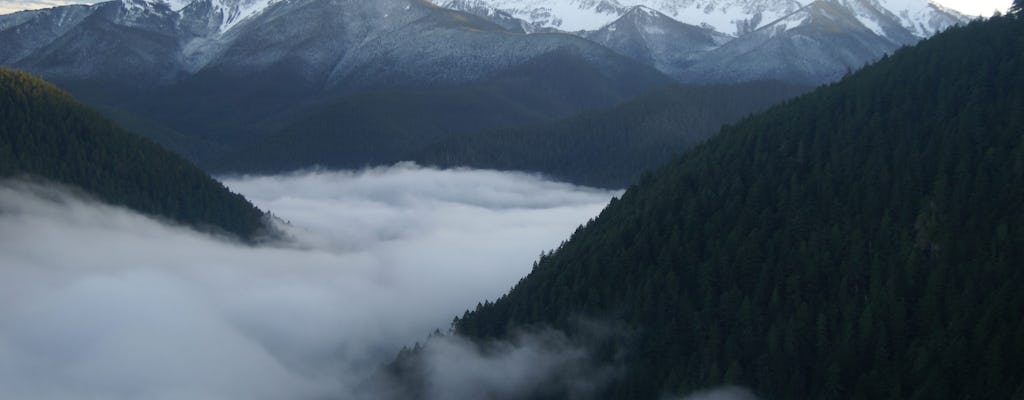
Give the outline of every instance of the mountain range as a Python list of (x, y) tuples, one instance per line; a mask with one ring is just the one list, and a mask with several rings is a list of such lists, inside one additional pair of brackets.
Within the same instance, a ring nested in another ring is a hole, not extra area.
[[(141, 133), (162, 132), (153, 138), (211, 170), (231, 164), (222, 159), (256, 145), (268, 136), (290, 135), (292, 126), (354, 138), (335, 150), (368, 153), (354, 164), (385, 162), (376, 150), (407, 137), (434, 140), (411, 126), (393, 134), (394, 115), (409, 113), (423, 115), (422, 125), (443, 127), (437, 135), (557, 119), (590, 109), (610, 106), (672, 81), (663, 74), (583, 38), (561, 34), (515, 35), (481, 18), (414, 0), (302, 0), (271, 2), (256, 10), (251, 3), (199, 0), (184, 4), (123, 0), (87, 6), (72, 6), (0, 16), (0, 64), (36, 73), (63, 87), (131, 129)], [(375, 98), (377, 108), (373, 113), (346, 113), (340, 108), (364, 98)], [(314, 120), (323, 115), (338, 117), (328, 125)], [(464, 107), (473, 107), (474, 115), (458, 114)], [(445, 115), (434, 115), (430, 109), (453, 110)], [(368, 144), (359, 150), (349, 146), (360, 142)], [(418, 143), (410, 141), (403, 150), (412, 150)], [(245, 10), (247, 17), (231, 17)]]
[[(1016, 315), (1024, 300), (1024, 146), (1024, 17), (1020, 12), (944, 32), (815, 91), (734, 124), (640, 180), (554, 251), (542, 254), (530, 273), (505, 295), (455, 319), (452, 332), (486, 347), (504, 344), (525, 332), (556, 328), (595, 359), (594, 364), (623, 371), (591, 398), (680, 398), (709, 388), (739, 385), (767, 399), (920, 399), (1019, 398), (1024, 395), (1024, 372), (1015, 365), (1024, 354), (1024, 323)], [(414, 398), (431, 384), (418, 350), (404, 352), (390, 369), (412, 390), (401, 398)], [(572, 398), (570, 393), (531, 388), (526, 398)]]
[(612, 108), (590, 111), (555, 122), (451, 137), (410, 155), (410, 159), (421, 164), (451, 168), (465, 166), (491, 169), (524, 171), (544, 174), (553, 179), (589, 186), (616, 189), (627, 187), (638, 180), (644, 173), (667, 162), (675, 155), (709, 138), (724, 125), (733, 123), (782, 101), (810, 91), (812, 87), (771, 81), (712, 86), (676, 85), (650, 92)]
[[(626, 3), (613, 1), (489, 2), (444, 2), (441, 6), (421, 0), (117, 0), (90, 5), (78, 5), (0, 15), (0, 65), (27, 71), (56, 83), (128, 129), (145, 135), (212, 172), (278, 171), (319, 165), (348, 168), (395, 162), (414, 157), (458, 137), (488, 138), (489, 132), (549, 124), (585, 112), (606, 109), (671, 84), (716, 85), (769, 81), (808, 86), (829, 82), (919, 38), (965, 20), (962, 16), (921, 1), (821, 0), (804, 5), (787, 1), (669, 2)], [(562, 32), (570, 26), (554, 21), (589, 20), (588, 31)], [(745, 28), (731, 31), (710, 16), (723, 16)], [(684, 16), (708, 17), (683, 21)]]
[[(768, 25), (820, 0), (737, 0), (727, 1), (705, 0), (436, 0), (437, 4), (448, 8), (468, 11), (494, 18), (518, 20), (519, 25), (525, 31), (556, 30), (568, 32), (596, 31), (638, 8), (656, 11), (680, 22), (706, 28), (722, 34), (738, 37)], [(855, 11), (856, 17), (862, 24), (881, 34), (885, 33), (884, 24), (895, 23), (919, 38), (928, 37), (945, 29), (964, 18), (961, 14), (927, 0), (825, 0)]]
[(793, 0), (721, 1), (686, 0), (569, 0), (547, 1), (525, 0), (449, 0), (438, 4), (476, 14), (507, 26), (516, 26), (527, 32), (562, 30), (578, 34), (656, 68), (682, 82), (697, 83), (731, 83), (763, 79), (772, 79), (809, 84), (818, 84), (836, 80), (847, 72), (861, 67), (902, 46), (912, 44), (956, 24), (966, 22), (965, 16), (925, 0), (819, 0), (802, 2)]
[[(597, 364), (600, 381), (582, 381), (567, 373), (568, 386), (527, 386), (471, 398), (573, 398), (581, 386), (590, 398), (678, 398), (711, 387), (739, 385), (769, 399), (907, 399), (1024, 398), (1024, 321), (1017, 315), (1024, 302), (1024, 50), (1024, 16), (1017, 0), (1012, 14), (964, 24), (923, 39), (929, 25), (907, 26), (902, 18), (872, 25), (860, 17), (882, 1), (818, 1), (775, 12), (768, 2), (686, 3), (706, 13), (750, 6), (761, 11), (729, 21), (738, 28), (731, 34), (712, 23), (683, 23), (668, 9), (635, 4), (591, 31), (558, 32), (563, 9), (523, 11), (477, 3), (463, 12), (413, 0), (152, 1), (121, 0), (88, 6), (72, 6), (0, 16), (0, 62), (47, 75), (121, 123), (218, 170), (294, 169), (317, 163), (344, 166), (406, 157), (454, 165), (484, 163), (542, 172), (630, 187), (556, 249), (542, 254), (529, 274), (504, 295), (454, 319), (450, 331), (485, 355), (515, 346), (517, 335), (548, 331), (582, 363)], [(0, 69), (0, 178), (36, 177), (81, 188), (101, 200), (186, 224), (254, 241), (267, 231), (265, 214), (193, 165), (148, 140), (134, 136), (56, 87), (23, 72)], [(433, 365), (420, 358), (431, 345), (403, 352), (383, 373), (397, 398), (429, 398)], [(550, 4), (587, 5), (591, 18), (621, 5), (617, 1), (576, 0)], [(668, 163), (637, 177), (639, 158), (672, 157)], [(501, 363), (466, 363), (503, 381)], [(624, 155), (634, 155), (592, 177), (593, 165)], [(915, 45), (881, 52), (880, 39), (895, 46), (899, 36)], [(330, 369), (313, 373), (317, 385), (333, 386)], [(650, 40), (659, 23), (669, 39)], [(703, 84), (674, 86), (692, 76)], [(800, 95), (810, 83), (831, 82)], [(856, 61), (881, 60), (860, 70)], [(693, 51), (670, 50), (679, 41)], [(446, 340), (439, 330), (429, 340)]]

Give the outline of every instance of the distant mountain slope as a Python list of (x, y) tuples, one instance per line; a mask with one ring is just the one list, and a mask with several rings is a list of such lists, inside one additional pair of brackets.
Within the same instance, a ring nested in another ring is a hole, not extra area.
[[(767, 25), (819, 0), (806, 1), (784, 0), (542, 0), (432, 0), (437, 4), (487, 17), (496, 16), (506, 19), (510, 16), (520, 20), (522, 25), (534, 30), (555, 29), (570, 32), (597, 30), (628, 13), (637, 6), (655, 10), (680, 22), (712, 29), (722, 34), (738, 37)], [(920, 38), (931, 36), (962, 20), (960, 15), (954, 11), (943, 8), (928, 0), (824, 0), (857, 11), (858, 18), (868, 26), (882, 19), (890, 19)]]
[(587, 33), (584, 36), (615, 51), (652, 66), (663, 72), (678, 79), (687, 77), (683, 73), (686, 67), (702, 59), (704, 54), (733, 39), (733, 37), (717, 32), (711, 29), (685, 24), (647, 7), (636, 6), (618, 19), (596, 31)]
[(129, 207), (138, 211), (202, 229), (231, 234), (243, 239), (252, 240), (267, 232), (263, 213), (240, 195), (233, 193), (188, 162), (145, 139), (125, 132), (50, 84), (24, 73), (0, 68), (0, 177), (36, 177), (80, 188), (106, 202)]
[(787, 0), (688, 0), (672, 1), (650, 0), (564, 0), (546, 1), (524, 0), (451, 0), (440, 4), (507, 24), (508, 14), (522, 19), (519, 25), (536, 30), (560, 28), (591, 39), (620, 53), (652, 66), (682, 82), (699, 84), (744, 82), (758, 80), (778, 80), (801, 84), (820, 84), (835, 81), (848, 71), (857, 69), (904, 45), (908, 45), (957, 24), (967, 22), (967, 17), (924, 0), (818, 0), (807, 2)]
[[(624, 323), (631, 335), (597, 350), (613, 361), (618, 354), (627, 373), (604, 393), (604, 398), (657, 398), (724, 384), (746, 385), (768, 399), (916, 399), (1019, 398), (1024, 395), (1024, 371), (1016, 365), (1024, 356), (1024, 321), (1018, 315), (1024, 303), (1024, 140), (1024, 18), (1004, 17), (953, 29), (902, 51), (837, 83), (738, 123), (638, 183), (552, 254), (542, 257), (532, 272), (503, 297), (461, 317), (454, 325), (457, 333), (476, 338), (506, 337), (522, 326), (550, 325), (574, 333), (571, 321), (580, 316)], [(415, 370), (415, 359), (405, 359), (406, 370)]]
[(211, 168), (224, 171), (282, 171), (314, 165), (336, 168), (357, 168), (369, 165), (407, 160), (442, 142), (458, 141), (465, 135), (488, 134), (498, 128), (509, 128), (552, 121), (592, 109), (612, 106), (608, 99), (629, 100), (619, 96), (640, 78), (619, 74), (608, 76), (606, 71), (589, 64), (577, 50), (570, 48), (555, 51), (535, 59), (501, 76), (478, 83), (445, 89), (413, 89), (378, 91), (349, 96), (327, 103), (310, 113), (296, 117), (293, 122), (251, 143), (241, 146)]
[(705, 53), (696, 64), (675, 75), (684, 82), (728, 82), (764, 79), (773, 79), (811, 84), (836, 81), (845, 74), (876, 60), (904, 45), (914, 44), (918, 39), (890, 19), (888, 35), (881, 35), (862, 23), (854, 10), (829, 1), (816, 1), (794, 13)]
[(557, 179), (583, 185), (621, 189), (633, 183), (646, 171), (659, 166), (696, 143), (705, 140), (724, 125), (810, 90), (811, 87), (772, 82), (754, 82), (733, 85), (691, 86), (675, 86), (658, 90), (612, 108), (588, 112), (552, 123), (451, 137), (427, 148), (409, 158), (423, 164), (447, 167), (468, 166), (472, 167), (539, 172)]
[[(654, 88), (671, 83), (671, 79), (654, 69), (587, 40), (567, 34), (523, 35), (467, 13), (440, 8), (420, 0), (324, 0), (260, 1), (216, 0), (170, 1), (121, 0), (96, 4), (0, 16), (0, 36), (4, 41), (0, 63), (42, 75), (126, 125), (138, 126), (142, 120), (154, 125), (139, 132), (167, 132), (151, 137), (208, 168), (226, 165), (262, 166), (258, 163), (239, 162), (233, 155), (257, 147), (283, 134), (293, 138), (277, 144), (304, 146), (324, 139), (333, 146), (344, 142), (357, 127), (392, 147), (385, 151), (355, 152), (352, 159), (296, 158), (271, 163), (305, 168), (314, 164), (351, 165), (389, 162), (418, 148), (420, 141), (403, 146), (404, 138), (418, 136), (414, 126), (395, 131), (394, 118), (379, 120), (334, 108), (380, 93), (420, 93), (443, 102), (446, 92), (477, 93), (478, 115), (434, 115), (398, 108), (378, 112), (421, 114), (420, 124), (442, 127), (437, 133), (424, 135), (424, 141), (463, 127), (487, 129), (552, 120), (590, 109), (611, 106)], [(276, 149), (288, 154), (304, 154), (305, 149)], [(399, 98), (384, 102), (395, 106), (410, 103)], [(556, 72), (536, 66), (558, 63)]]
[(754, 30), (763, 24), (784, 16), (800, 8), (802, 2), (791, 0), (677, 0), (670, 1), (658, 0), (437, 0), (436, 2), (450, 8), (472, 12), (476, 10), (494, 10), (502, 12), (524, 21), (525, 26), (532, 30), (553, 29), (572, 32), (597, 30), (627, 13), (635, 6), (643, 6), (670, 16), (681, 22), (713, 29), (720, 33), (735, 36)]

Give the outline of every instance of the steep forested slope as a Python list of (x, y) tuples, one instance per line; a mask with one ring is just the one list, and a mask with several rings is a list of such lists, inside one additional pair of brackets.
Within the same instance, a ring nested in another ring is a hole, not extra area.
[(37, 177), (81, 188), (104, 201), (200, 228), (225, 232), (247, 239), (253, 239), (265, 229), (263, 213), (240, 195), (232, 193), (222, 185), (180, 157), (143, 138), (127, 133), (50, 84), (24, 73), (0, 68), (0, 177)]
[(506, 337), (517, 326), (550, 325), (573, 332), (572, 319), (580, 316), (623, 322), (634, 332), (615, 346), (629, 372), (606, 391), (606, 398), (652, 398), (727, 383), (749, 386), (766, 399), (913, 399), (1024, 398), (1024, 371), (1017, 365), (1024, 352), (1024, 202), (1024, 20), (1010, 16), (953, 29), (898, 53), (839, 82), (743, 121), (640, 181), (552, 254), (542, 257), (532, 272), (507, 295), (455, 321), (456, 333), (476, 338)]
[(661, 165), (677, 154), (715, 133), (724, 125), (806, 91), (808, 87), (776, 82), (753, 82), (744, 84), (701, 86), (673, 86), (657, 90), (610, 109), (589, 112), (553, 123), (455, 136), (433, 145), (410, 158), (423, 164), (449, 167), (460, 166), (538, 172), (576, 184), (621, 189), (634, 182), (645, 171)]

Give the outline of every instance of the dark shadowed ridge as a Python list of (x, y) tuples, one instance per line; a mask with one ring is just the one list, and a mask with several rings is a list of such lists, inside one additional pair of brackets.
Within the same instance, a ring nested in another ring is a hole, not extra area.
[(523, 326), (553, 326), (576, 335), (569, 321), (581, 315), (619, 320), (636, 329), (636, 336), (617, 344), (627, 355), (628, 374), (602, 394), (606, 398), (656, 398), (724, 384), (745, 385), (767, 399), (844, 398), (962, 399), (1024, 397), (1024, 371), (1016, 365), (1024, 356), (1024, 321), (1018, 315), (1024, 307), (1024, 111), (1024, 21), (1012, 15), (949, 30), (831, 85), (741, 122), (640, 181), (553, 253), (540, 258), (532, 272), (501, 299), (483, 304), (454, 322), (456, 333), (479, 339), (504, 338)]
[[(420, 0), (320, 0), (278, 1), (221, 33), (222, 17), (210, 1), (195, 1), (179, 12), (158, 1), (120, 0), (84, 7), (65, 7), (0, 16), (0, 64), (42, 76), (132, 131), (143, 134), (212, 172), (276, 172), (316, 166), (347, 168), (389, 164), (452, 135), (556, 120), (588, 110), (610, 107), (673, 81), (662, 73), (583, 38), (565, 34), (516, 34), (476, 16), (438, 7)], [(224, 0), (232, 4), (253, 2)]]
[(0, 177), (9, 178), (35, 177), (80, 188), (106, 202), (125, 206), (150, 215), (161, 217), (204, 230), (230, 234), (246, 240), (253, 240), (267, 232), (263, 213), (240, 195), (234, 193), (182, 158), (143, 138), (124, 131), (49, 83), (25, 73), (0, 68)]
[(620, 189), (634, 183), (644, 172), (657, 167), (720, 130), (722, 126), (811, 90), (811, 87), (777, 82), (751, 82), (731, 85), (676, 85), (656, 90), (612, 108), (588, 112), (551, 123), (453, 136), (409, 157), (422, 164), (448, 167), (467, 166), (477, 168), (538, 172), (560, 180), (582, 185)]

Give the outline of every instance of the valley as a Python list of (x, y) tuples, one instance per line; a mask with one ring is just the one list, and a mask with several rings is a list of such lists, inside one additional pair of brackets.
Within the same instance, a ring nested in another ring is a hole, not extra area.
[(1024, 377), (1014, 363), (1024, 355), (1024, 324), (1015, 316), (1024, 300), (1024, 46), (1024, 5), (1018, 0), (990, 17), (973, 18), (928, 0), (115, 0), (0, 14), (0, 398), (57, 400), (126, 399), (683, 399), (687, 400), (1024, 398)]

